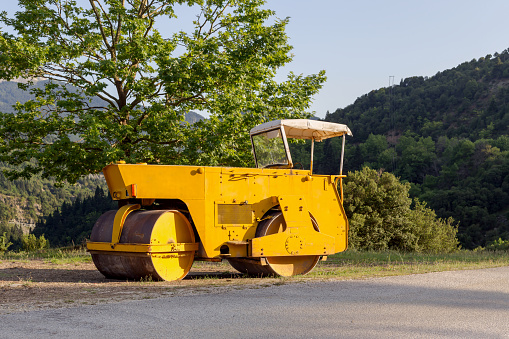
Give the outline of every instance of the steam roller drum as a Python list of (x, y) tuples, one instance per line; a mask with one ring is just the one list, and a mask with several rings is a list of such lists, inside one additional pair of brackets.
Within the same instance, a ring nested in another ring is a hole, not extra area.
[(250, 259), (244, 258), (229, 258), (228, 260), (230, 265), (239, 272), (253, 276), (268, 276), (272, 274), (271, 271), (266, 268), (266, 266), (262, 266), (259, 261), (255, 261)]
[[(251, 275), (270, 276), (286, 276), (303, 275), (308, 273), (315, 267), (319, 260), (320, 256), (316, 255), (309, 255), (307, 256), (292, 256), (270, 257), (266, 257), (266, 261), (267, 265), (261, 265), (260, 262), (242, 258), (232, 258), (228, 259), (230, 263), (237, 271)], [(271, 213), (270, 218), (265, 218), (258, 225), (255, 236), (258, 237), (284, 232), (286, 228), (286, 224), (282, 212), (276, 211)], [(315, 230), (319, 231), (318, 225), (315, 219), (311, 215), (311, 221)]]
[[(147, 253), (104, 251), (91, 251), (93, 261), (98, 270), (107, 278), (137, 280), (148, 278), (155, 280), (165, 280), (169, 281), (182, 279), (186, 276), (190, 269), (194, 260), (194, 251), (166, 253)], [(128, 214), (123, 226), (119, 243), (130, 244), (150, 244), (155, 245), (177, 243), (194, 243), (195, 239), (193, 229), (186, 217), (178, 211), (170, 210), (148, 210), (146, 211), (135, 211)], [(90, 240), (94, 242), (103, 242), (110, 243), (112, 238), (113, 223), (117, 211), (113, 210), (105, 213), (98, 219), (93, 228)]]

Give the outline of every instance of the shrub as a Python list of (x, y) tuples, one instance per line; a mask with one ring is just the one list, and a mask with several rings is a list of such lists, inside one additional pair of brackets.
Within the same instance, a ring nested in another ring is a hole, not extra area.
[(344, 191), (344, 206), (350, 224), (349, 241), (350, 248), (366, 250), (397, 250), (423, 252), (452, 252), (458, 248), (458, 241), (456, 237), (457, 229), (453, 224), (453, 218), (445, 220), (436, 217), (435, 212), (427, 207), (425, 203), (414, 201), (414, 209), (411, 208), (412, 201), (409, 197), (410, 184), (406, 183), (401, 183), (393, 174), (385, 172), (378, 172), (365, 166), (361, 171), (350, 172), (345, 180)]
[(36, 236), (32, 234), (27, 234), (29, 235), (24, 235), (22, 238), (22, 247), (24, 251), (31, 252), (39, 250), (50, 246), (48, 242), (45, 238), (44, 235), (39, 236), (41, 237), (36, 237)]
[(509, 250), (509, 240), (503, 240), (500, 238), (485, 246), (487, 250), (492, 250), (505, 251)]

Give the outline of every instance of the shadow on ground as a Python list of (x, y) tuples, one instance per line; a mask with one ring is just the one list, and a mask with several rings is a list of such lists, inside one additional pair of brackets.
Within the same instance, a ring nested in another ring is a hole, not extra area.
[[(63, 269), (41, 268), (12, 267), (0, 269), (0, 282), (25, 282), (68, 283), (105, 283), (127, 281), (125, 280), (107, 279), (98, 271), (94, 269)], [(247, 277), (243, 274), (234, 272), (222, 271), (212, 271), (192, 270), (183, 280), (225, 279), (237, 279)]]

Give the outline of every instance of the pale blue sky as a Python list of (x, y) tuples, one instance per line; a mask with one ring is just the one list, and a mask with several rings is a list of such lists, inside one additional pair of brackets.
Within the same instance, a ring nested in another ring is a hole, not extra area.
[[(358, 0), (306, 0), (268, 0), (266, 7), (273, 9), (280, 18), (291, 17), (287, 32), (294, 47), (294, 61), (279, 73), (284, 75), (290, 70), (298, 74), (315, 73), (322, 69), (326, 70), (328, 79), (322, 90), (315, 98), (311, 108), (320, 117), (324, 117), (327, 110), (333, 111), (353, 103), (356, 98), (372, 90), (389, 86), (389, 76), (393, 76), (397, 85), (402, 78), (413, 76), (431, 76), (440, 71), (452, 68), (465, 61), (502, 51), (509, 47), (507, 18), (509, 14), (509, 1), (505, 0), (430, 0), (422, 1), (384, 0), (380, 1)], [(15, 8), (17, 1), (2, 4), (2, 9), (10, 12)]]
[(468, 0), (433, 0), (419, 1), (387, 0), (383, 1), (353, 0), (346, 1), (318, 0), (313, 1), (269, 0), (268, 7), (275, 10), (280, 17), (291, 17), (287, 32), (294, 47), (295, 59), (288, 69), (298, 73), (314, 73), (321, 69), (327, 70), (328, 81), (315, 99), (312, 108), (320, 118), (327, 112), (352, 104), (356, 98), (372, 90), (389, 86), (389, 76), (394, 76), (396, 85), (403, 78), (414, 76), (431, 76), (440, 71), (452, 68), (461, 63), (509, 48), (509, 27), (507, 20), (509, 13), (509, 0), (472, 1)]

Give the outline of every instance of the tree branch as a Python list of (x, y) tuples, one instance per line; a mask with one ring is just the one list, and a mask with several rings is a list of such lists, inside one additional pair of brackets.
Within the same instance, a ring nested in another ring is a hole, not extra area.
[[(80, 74), (73, 71), (73, 69), (68, 68), (60, 64), (61, 69), (55, 68), (46, 64), (44, 74), (40, 74), (40, 77), (50, 80), (59, 81), (64, 81), (70, 83), (78, 88), (85, 89), (72, 77), (77, 76), (80, 80), (85, 82), (92, 86), (96, 84), (85, 78)], [(117, 103), (117, 98), (116, 98), (107, 92), (102, 90), (94, 95), (107, 102), (113, 107), (115, 107)], [(51, 71), (60, 72), (66, 72), (71, 74), (69, 75), (64, 75), (59, 73), (55, 73)]]
[(138, 139), (134, 141), (131, 141), (132, 144), (136, 144), (140, 142), (145, 141), (155, 144), (160, 145), (170, 145), (175, 144), (181, 140), (176, 139), (176, 140), (161, 142), (155, 141), (151, 139), (146, 137), (138, 138)]
[(110, 44), (108, 42), (106, 35), (104, 31), (104, 26), (101, 19), (100, 14), (97, 9), (98, 8), (94, 5), (97, 0), (88, 0), (91, 5), (93, 9), (98, 25), (104, 43), (110, 53), (112, 57), (114, 60), (114, 56), (112, 52)]

